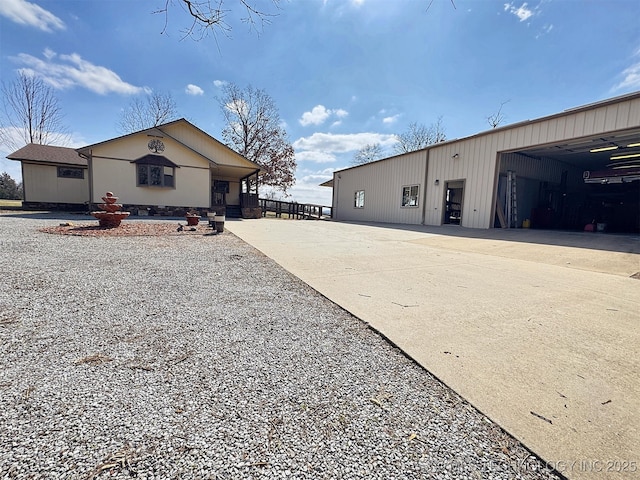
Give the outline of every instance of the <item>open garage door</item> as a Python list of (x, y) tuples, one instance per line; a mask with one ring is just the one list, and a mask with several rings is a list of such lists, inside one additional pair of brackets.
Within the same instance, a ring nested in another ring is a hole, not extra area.
[[(618, 132), (557, 144), (529, 148), (500, 154), (500, 173), (497, 191), (495, 227), (528, 226), (532, 228), (574, 230), (594, 229), (600, 231), (622, 233), (640, 233), (640, 129)], [(507, 218), (508, 206), (512, 206), (517, 205), (517, 218)]]

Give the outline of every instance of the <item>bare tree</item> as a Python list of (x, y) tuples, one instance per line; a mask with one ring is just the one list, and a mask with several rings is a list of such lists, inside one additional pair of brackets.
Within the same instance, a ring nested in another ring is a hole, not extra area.
[(429, 126), (412, 122), (409, 126), (406, 132), (396, 135), (398, 142), (394, 147), (395, 153), (399, 154), (406, 153), (422, 149), (429, 145), (445, 141), (446, 137), (441, 116), (437, 121)]
[(231, 83), (224, 86), (223, 95), (218, 101), (226, 122), (222, 135), (227, 145), (248, 159), (255, 162), (262, 168), (261, 181), (264, 185), (272, 186), (280, 190), (285, 194), (290, 187), (294, 185), (296, 164), (293, 147), (288, 140), (277, 109), (273, 100), (264, 90), (255, 89), (249, 85), (243, 90)]
[(46, 145), (51, 144), (63, 145), (68, 144), (70, 138), (62, 121), (63, 116), (53, 89), (42, 80), (34, 75), (20, 72), (15, 80), (9, 84), (2, 82), (3, 110), (0, 122), (0, 141), (12, 150), (17, 150), (26, 144), (33, 143)]
[(153, 92), (142, 99), (138, 97), (132, 100), (128, 107), (122, 113), (118, 125), (120, 132), (124, 134), (139, 131), (163, 124), (177, 118), (177, 106), (170, 93), (165, 93)]
[(501, 103), (499, 108), (496, 113), (493, 114), (486, 117), (487, 121), (492, 128), (496, 128), (504, 122), (505, 116), (502, 110), (505, 104), (511, 100), (508, 100)]
[[(227, 21), (231, 9), (224, 7), (225, 0), (165, 0), (165, 6), (153, 13), (165, 14), (165, 26), (162, 33), (166, 32), (170, 7), (176, 2), (181, 5), (191, 18), (191, 25), (183, 31), (185, 37), (190, 36), (199, 40), (211, 33), (221, 32), (229, 36), (233, 26)], [(247, 16), (240, 17), (240, 21), (249, 25), (251, 29), (260, 32), (265, 25), (270, 24), (272, 19), (276, 14), (256, 6), (260, 0), (235, 0)], [(279, 8), (280, 0), (270, 0), (274, 7)]]
[(381, 158), (382, 158), (382, 148), (379, 142), (372, 144), (368, 144), (364, 146), (356, 152), (353, 159), (351, 163), (353, 165), (360, 165), (372, 162)]

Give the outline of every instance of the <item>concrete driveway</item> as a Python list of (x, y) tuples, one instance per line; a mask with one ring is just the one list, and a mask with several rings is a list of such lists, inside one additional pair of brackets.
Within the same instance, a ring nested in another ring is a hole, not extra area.
[(416, 361), (569, 478), (640, 478), (640, 280), (631, 277), (640, 271), (640, 237), (524, 230), (470, 230), (457, 227), (420, 227), (274, 219), (228, 221), (225, 227), (311, 286), (383, 334)]

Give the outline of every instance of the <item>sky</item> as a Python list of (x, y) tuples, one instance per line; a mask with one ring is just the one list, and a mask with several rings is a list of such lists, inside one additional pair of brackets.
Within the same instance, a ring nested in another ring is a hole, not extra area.
[[(392, 155), (396, 134), (404, 132), (412, 122), (429, 126), (441, 119), (447, 139), (461, 138), (491, 129), (487, 119), (502, 107), (503, 125), (550, 115), (571, 108), (640, 90), (640, 3), (636, 0), (543, 0), (539, 1), (449, 0), (281, 0), (276, 5), (270, 0), (253, 0), (252, 4), (270, 14), (267, 24), (249, 26), (239, 0), (223, 0), (229, 31), (203, 36), (186, 34), (192, 22), (180, 0), (30, 0), (1, 0), (0, 5), (0, 81), (12, 83), (19, 71), (33, 72), (54, 88), (69, 135), (66, 146), (81, 147), (119, 136), (118, 121), (130, 102), (153, 92), (171, 95), (177, 106), (178, 114), (219, 140), (225, 123), (217, 99), (225, 82), (262, 89), (274, 100), (297, 157), (296, 185), (290, 190), (290, 199), (300, 202), (331, 205), (331, 189), (318, 185), (332, 177), (332, 172), (350, 166), (356, 152), (366, 144), (380, 143), (386, 156)], [(0, 169), (20, 181), (20, 163), (5, 158), (10, 152), (6, 145), (0, 145)], [(156, 13), (167, 5), (167, 13)]]

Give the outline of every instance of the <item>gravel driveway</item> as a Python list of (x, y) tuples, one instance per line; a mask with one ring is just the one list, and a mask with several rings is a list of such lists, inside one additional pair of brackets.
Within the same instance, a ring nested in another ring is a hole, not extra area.
[(58, 225), (61, 220), (0, 215), (0, 464), (0, 479), (27, 478), (57, 479), (128, 478), (152, 479), (341, 478), (419, 479), (426, 478), (558, 478), (536, 458), (466, 402), (357, 319), (335, 305), (229, 232), (216, 236), (175, 234), (151, 237), (75, 237), (38, 232), (41, 227)]

